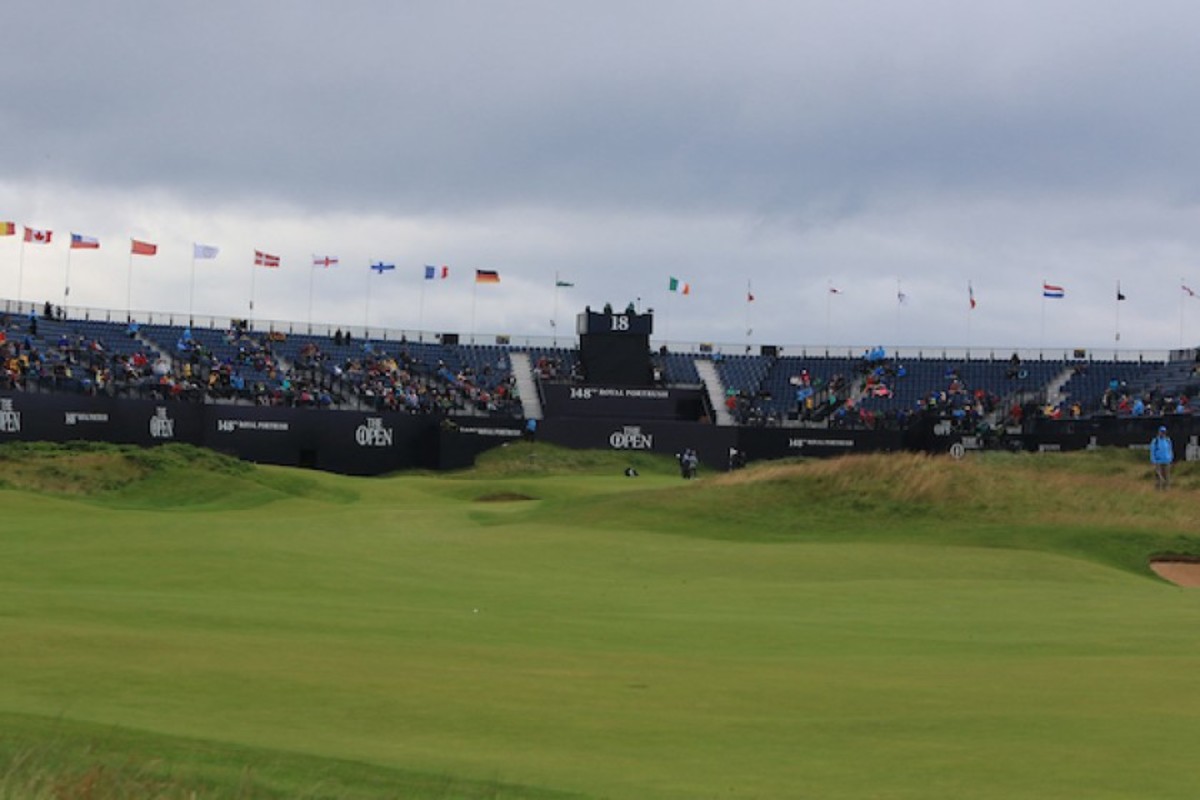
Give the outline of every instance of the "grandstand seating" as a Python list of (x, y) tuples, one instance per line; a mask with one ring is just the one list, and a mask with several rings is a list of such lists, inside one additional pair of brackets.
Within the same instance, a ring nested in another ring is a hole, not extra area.
[[(133, 330), (123, 322), (38, 317), (35, 332), (28, 317), (4, 318), (0, 347), (5, 367), (0, 387), (184, 398), (207, 402), (239, 402), (491, 414), (520, 414), (512, 371), (512, 353), (527, 353), (538, 380), (579, 381), (579, 353), (573, 348), (379, 339), (362, 340), (301, 333), (256, 332), (147, 323)], [(989, 411), (999, 419), (1012, 405), (1036, 403), (1040, 411), (1056, 414), (1132, 413), (1138, 399), (1148, 412), (1190, 410), (1188, 401), (1200, 388), (1196, 362), (1155, 362), (979, 359), (795, 356), (677, 352), (664, 350), (649, 356), (662, 385), (699, 386), (696, 359), (712, 360), (727, 395), (727, 406), (741, 424), (871, 424), (930, 409), (976, 422)], [(1058, 409), (1043, 409), (1049, 392), (1065, 376)]]

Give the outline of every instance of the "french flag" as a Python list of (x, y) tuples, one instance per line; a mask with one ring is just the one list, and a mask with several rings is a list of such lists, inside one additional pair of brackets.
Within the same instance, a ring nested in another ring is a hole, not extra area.
[(1043, 297), (1053, 299), (1063, 299), (1065, 296), (1065, 291), (1062, 286), (1054, 285), (1044, 282), (1043, 285)]

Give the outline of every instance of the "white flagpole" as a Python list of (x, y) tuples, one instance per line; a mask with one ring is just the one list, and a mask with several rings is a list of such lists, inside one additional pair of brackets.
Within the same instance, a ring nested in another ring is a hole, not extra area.
[(196, 244), (193, 242), (193, 255), (191, 261), (191, 270), (189, 294), (189, 325), (194, 325), (194, 291), (195, 281), (196, 259)]
[(1118, 279), (1116, 289), (1115, 329), (1115, 342), (1120, 343), (1120, 307), (1121, 297), (1120, 282)]
[(426, 285), (431, 279), (426, 277), (424, 270), (422, 273), (421, 286), (419, 294), (418, 323), (418, 340), (423, 341), (424, 324), (423, 321), (423, 310)]
[(369, 317), (370, 295), (370, 277), (372, 270), (369, 265), (368, 272), (366, 276), (365, 295), (364, 324), (364, 333), (363, 337), (365, 342), (369, 337), (368, 331), (369, 329)]
[(826, 355), (828, 355), (831, 348), (831, 313), (833, 290), (832, 279), (827, 279), (826, 306), (825, 334), (826, 342)]
[(316, 257), (313, 253), (312, 263), (310, 267), (309, 295), (308, 302), (307, 333), (312, 334), (312, 319), (313, 297), (313, 290), (316, 266)]
[(1041, 309), (1040, 334), (1039, 343), (1039, 351), (1044, 351), (1045, 325), (1046, 290), (1046, 279), (1043, 277), (1043, 285)]
[(1180, 300), (1179, 325), (1179, 348), (1183, 349), (1184, 337), (1184, 294), (1182, 287), (1185, 285), (1182, 276), (1180, 280), (1181, 288)]
[(973, 289), (970, 279), (968, 282), (968, 295), (967, 322), (966, 328), (967, 330), (966, 343), (967, 352), (969, 356), (971, 345), (971, 334), (973, 305)]
[(249, 323), (253, 323), (254, 313), (255, 283), (256, 273), (255, 266), (257, 266), (252, 259), (251, 266), (251, 281), (249, 307), (250, 315)]
[[(25, 247), (25, 237), (23, 236), (21, 241), (19, 255), (19, 264), (18, 287), (17, 296), (18, 310), (23, 299), (23, 266)], [(25, 228), (26, 235), (29, 228)]]
[(478, 281), (478, 272), (472, 286), (472, 301), (471, 312), (470, 341), (474, 345), (475, 337), (476, 303), (476, 300)]
[(127, 320), (132, 320), (131, 303), (131, 298), (133, 251), (133, 239), (130, 240), (128, 259), (127, 280)]
[(64, 299), (62, 303), (67, 306), (70, 288), (69, 281), (71, 262), (72, 248), (68, 245), (65, 275), (64, 280)]
[(753, 303), (752, 299), (753, 295), (752, 288), (752, 283), (750, 279), (747, 279), (747, 285), (745, 305), (746, 305), (746, 349), (748, 353), (751, 347), (752, 325), (752, 314), (751, 314)]
[(559, 304), (559, 284), (560, 278), (559, 273), (556, 269), (555, 276), (555, 281), (553, 307), (553, 315), (551, 321), (553, 340), (553, 346), (557, 347), (557, 328)]

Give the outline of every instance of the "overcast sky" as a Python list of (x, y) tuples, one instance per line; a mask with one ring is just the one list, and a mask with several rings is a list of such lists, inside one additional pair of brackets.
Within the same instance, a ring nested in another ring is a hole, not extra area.
[[(20, 235), (0, 240), (4, 297), (63, 302), (70, 232), (99, 238), (101, 250), (69, 252), (73, 305), (246, 317), (253, 295), (254, 317), (444, 331), (549, 335), (556, 305), (564, 333), (584, 304), (655, 308), (657, 338), (737, 344), (1094, 348), (1166, 349), (1200, 342), (1200, 303), (1180, 288), (1200, 289), (1200, 47), (1200, 5), (1193, 2), (1018, 1), (658, 2), (403, 2), (399, 0), (48, 3), (6, 7), (0, 150), (0, 219), (55, 232), (50, 246), (20, 245)], [(130, 236), (159, 244), (158, 256), (129, 261)], [(192, 243), (220, 246), (218, 259), (198, 262), (192, 291)], [(255, 248), (281, 256), (279, 271), (251, 267)], [(423, 282), (424, 264), (450, 265), (450, 280)], [(497, 270), (500, 285), (474, 285), (475, 269)], [(312, 254), (338, 256), (338, 267), (313, 272)], [(1066, 288), (1063, 300), (1042, 299), (1043, 280)], [(666, 291), (671, 276), (690, 285), (688, 296)], [(367, 268), (376, 259), (398, 266), (379, 276)], [(555, 275), (575, 287), (555, 290)]]

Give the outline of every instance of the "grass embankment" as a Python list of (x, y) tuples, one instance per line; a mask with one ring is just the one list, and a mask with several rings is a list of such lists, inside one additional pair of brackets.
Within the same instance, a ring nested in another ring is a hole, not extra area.
[(244, 465), (188, 449), (102, 453), (46, 450), (3, 460), (6, 489), (0, 543), (0, 641), (0, 797), (450, 797), (821, 798), (1191, 797), (1200, 774), (1190, 755), (1200, 718), (1194, 685), (1199, 656), (1200, 595), (1168, 586), (1145, 571), (1146, 558), (1164, 550), (1199, 553), (1188, 522), (1197, 487), (1191, 465), (1181, 465), (1177, 492), (1154, 493), (1140, 457), (1120, 452), (950, 460), (898, 455), (770, 465), (684, 483), (668, 462), (519, 444), (489, 454), (469, 473), (358, 479)]

